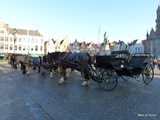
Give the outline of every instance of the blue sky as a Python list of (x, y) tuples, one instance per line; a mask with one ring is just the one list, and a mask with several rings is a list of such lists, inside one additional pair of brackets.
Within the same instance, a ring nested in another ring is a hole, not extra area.
[[(67, 35), (72, 43), (76, 39), (79, 41), (93, 42), (97, 43), (98, 41), (102, 42), (104, 33), (106, 30), (108, 38), (110, 42), (122, 40), (126, 42), (132, 41), (136, 39), (142, 40), (146, 39), (147, 29), (150, 33), (151, 28), (155, 29), (156, 25), (155, 21), (156, 17), (156, 11), (159, 4), (159, 0), (0, 0), (0, 15), (1, 21), (10, 25), (10, 27), (14, 28), (32, 29), (36, 30), (38, 29), (40, 33), (46, 36), (52, 37), (52, 38), (61, 40)], [(98, 31), (100, 27), (100, 32)]]

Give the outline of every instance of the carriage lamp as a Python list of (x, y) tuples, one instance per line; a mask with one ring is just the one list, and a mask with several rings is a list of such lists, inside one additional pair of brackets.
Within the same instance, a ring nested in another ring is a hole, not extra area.
[(120, 67), (123, 68), (124, 68), (124, 61), (122, 59)]

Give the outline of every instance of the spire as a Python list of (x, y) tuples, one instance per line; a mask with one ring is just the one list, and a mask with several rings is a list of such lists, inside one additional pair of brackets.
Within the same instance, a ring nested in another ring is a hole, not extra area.
[(157, 10), (157, 12), (160, 11), (160, 5), (159, 3)]
[(147, 29), (146, 39), (147, 37), (147, 40), (149, 36), (148, 31)]

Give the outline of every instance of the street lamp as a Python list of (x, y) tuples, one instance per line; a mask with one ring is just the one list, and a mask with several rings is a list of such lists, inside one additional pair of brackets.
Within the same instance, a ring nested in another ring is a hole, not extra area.
[(16, 37), (17, 31), (17, 29), (15, 28), (13, 29), (14, 41), (14, 46), (13, 44), (14, 48), (13, 46), (14, 50), (14, 54), (15, 52), (15, 43), (17, 39)]

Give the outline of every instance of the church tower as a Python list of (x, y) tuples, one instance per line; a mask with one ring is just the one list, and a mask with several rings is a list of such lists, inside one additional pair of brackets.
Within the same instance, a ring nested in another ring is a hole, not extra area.
[(157, 38), (160, 38), (160, 6), (158, 6), (157, 13), (156, 26), (156, 34)]

